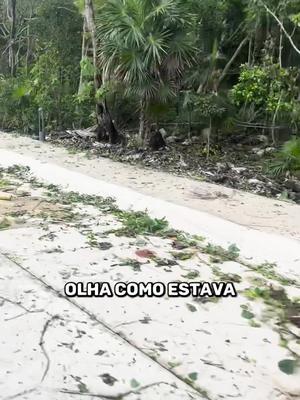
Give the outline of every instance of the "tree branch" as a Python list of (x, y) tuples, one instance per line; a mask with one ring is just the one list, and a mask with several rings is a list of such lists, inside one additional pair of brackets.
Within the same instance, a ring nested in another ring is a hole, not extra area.
[(282, 30), (289, 41), (294, 50), (300, 55), (300, 50), (295, 44), (291, 37), (286, 30), (283, 24), (279, 19), (274, 12), (269, 9), (267, 5), (262, 2), (261, 3), (265, 9), (276, 21)]
[(232, 64), (233, 63), (240, 52), (242, 48), (246, 43), (249, 40), (247, 36), (239, 45), (232, 57), (227, 64), (223, 70), (221, 75), (218, 81), (217, 86), (219, 87), (220, 84), (225, 77)]

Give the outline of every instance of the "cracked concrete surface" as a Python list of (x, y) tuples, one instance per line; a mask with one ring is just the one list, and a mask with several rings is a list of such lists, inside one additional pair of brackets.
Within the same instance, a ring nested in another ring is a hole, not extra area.
[[(290, 298), (299, 298), (299, 264), (296, 241), (287, 241), (288, 247), (276, 250), (277, 240), (271, 235), (265, 237), (269, 246), (274, 247), (274, 253), (266, 251), (253, 255), (253, 259), (263, 259), (267, 253), (278, 260), (275, 271), (295, 279), (294, 283), (279, 284), (277, 275), (249, 269), (248, 265), (235, 261), (223, 261), (213, 265), (208, 255), (199, 251), (191, 258), (174, 262), (172, 240), (160, 237), (139, 235), (135, 237), (118, 236), (107, 231), (120, 227), (120, 222), (113, 215), (104, 213), (91, 206), (75, 203), (72, 210), (78, 218), (65, 220), (45, 207), (42, 214), (28, 215), (22, 223), (0, 231), (0, 313), (1, 325), (0, 356), (0, 398), (5, 400), (18, 398), (32, 400), (107, 399), (152, 400), (166, 398), (173, 400), (195, 399), (228, 400), (232, 398), (266, 400), (300, 398), (300, 373), (285, 374), (277, 367), (280, 360), (293, 359), (299, 362), (300, 348), (300, 327), (287, 322), (281, 326), (275, 304), (266, 304), (261, 300), (251, 302), (244, 292), (252, 287), (254, 280), (259, 287), (282, 286)], [(188, 298), (65, 298), (63, 290), (65, 282), (107, 281), (111, 283), (125, 281), (160, 282), (216, 279), (216, 267), (223, 273), (242, 277), (235, 283), (240, 296), (216, 301), (198, 301)], [(45, 171), (51, 171), (46, 178), (48, 183), (65, 183), (71, 190), (82, 183), (87, 192), (95, 192), (95, 181), (76, 174), (71, 176), (62, 167), (58, 170), (49, 165), (40, 166), (33, 161), (31, 167), (42, 176)], [(151, 206), (153, 212), (169, 213), (169, 203), (147, 203), (148, 197), (137, 196), (138, 207)], [(160, 260), (173, 260), (171, 265), (161, 265), (154, 260), (137, 256), (136, 251), (145, 248), (156, 254)], [(172, 220), (185, 227), (199, 214), (185, 210), (188, 220), (184, 222), (178, 208)], [(253, 234), (235, 229), (227, 234), (233, 238), (240, 231), (241, 243), (248, 243)], [(121, 190), (114, 193), (121, 205), (136, 200), (122, 197), (129, 194)], [(201, 221), (196, 220), (190, 227), (192, 233), (200, 233)], [(91, 237), (98, 242), (111, 244), (106, 250), (91, 244)], [(0, 159), (0, 164), (12, 164), (23, 159), (10, 156), (10, 160)], [(216, 239), (221, 244), (224, 233), (215, 232)], [(31, 188), (33, 194), (43, 199), (45, 195)], [(139, 263), (135, 269), (132, 261)], [(285, 345), (279, 343), (284, 339)]]
[[(1, 272), (0, 286), (1, 296), (1, 305), (0, 378), (1, 398), (6, 400), (18, 398), (23, 399), (58, 399), (89, 398), (118, 399), (123, 397), (137, 400), (142, 392), (144, 399), (159, 399), (161, 394), (173, 399), (200, 398), (193, 390), (117, 336), (110, 333), (86, 313), (48, 289), (1, 254), (0, 258)], [(136, 393), (131, 387), (132, 378), (141, 383)], [(113, 377), (112, 383), (104, 377)]]

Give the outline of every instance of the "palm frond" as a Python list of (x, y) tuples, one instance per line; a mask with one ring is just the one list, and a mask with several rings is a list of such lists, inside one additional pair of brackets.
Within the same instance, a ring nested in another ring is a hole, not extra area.
[(107, 0), (103, 5), (97, 19), (97, 31), (99, 46), (99, 58), (100, 64), (106, 76), (114, 77), (126, 85), (126, 94), (130, 93), (140, 99), (159, 99), (163, 101), (175, 95), (178, 88), (178, 82), (185, 67), (189, 67), (194, 61), (193, 55), (195, 51), (193, 44), (194, 39), (187, 28), (191, 22), (191, 15), (183, 5), (183, 0)]

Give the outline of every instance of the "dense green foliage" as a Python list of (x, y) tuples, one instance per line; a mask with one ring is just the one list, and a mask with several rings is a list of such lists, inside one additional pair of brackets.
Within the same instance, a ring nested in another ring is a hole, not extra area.
[[(299, 91), (300, 39), (300, 0), (263, 0), (93, 0), (6, 0), (0, 7), (0, 127), (37, 133), (37, 109), (43, 107), (48, 131), (76, 127), (87, 127), (102, 121), (104, 129), (117, 129), (139, 133), (142, 139), (151, 136), (151, 130), (174, 124), (176, 133), (183, 136), (200, 135), (203, 128), (225, 134), (230, 126), (233, 130), (247, 129), (250, 135), (268, 132), (274, 143), (289, 139), (287, 135), (298, 135), (300, 119)], [(278, 132), (286, 131), (282, 138)]]
[(287, 172), (291, 173), (295, 173), (300, 174), (300, 138), (294, 137), (285, 143), (280, 150), (278, 154), (276, 162), (272, 163), (270, 167), (271, 172), (276, 176), (282, 175)]
[[(20, 12), (20, 17), (17, 21), (18, 29), (28, 32), (28, 36), (20, 39), (18, 57), (15, 74), (8, 74), (9, 68), (4, 59), (0, 66), (1, 70), (0, 79), (0, 125), (5, 128), (15, 128), (30, 132), (36, 132), (38, 124), (37, 110), (41, 106), (44, 110), (47, 123), (49, 129), (60, 129), (64, 127), (71, 127), (73, 123), (82, 118), (88, 123), (92, 121), (89, 117), (90, 111), (86, 114), (78, 115), (77, 103), (78, 77), (80, 73), (81, 45), (81, 38), (82, 20), (71, 0), (56, 0), (37, 2), (27, 1), (33, 8), (24, 9), (25, 2), (17, 2), (17, 16)], [(28, 21), (22, 20), (21, 14), (28, 12)], [(8, 20), (1, 26), (9, 28), (10, 21)], [(5, 46), (6, 42), (2, 39), (1, 43)]]
[(165, 103), (175, 97), (178, 90), (178, 84), (184, 68), (191, 65), (194, 51), (194, 39), (192, 30), (193, 16), (184, 2), (178, 1), (157, 2), (146, 0), (129, 0), (125, 2), (121, 0), (107, 1), (102, 8), (98, 18), (99, 54), (100, 65), (104, 72), (106, 80), (120, 83), (116, 90), (121, 90), (124, 97), (128, 96), (136, 99), (138, 107), (144, 112), (153, 104)]
[(255, 111), (263, 113), (265, 119), (269, 114), (271, 115), (276, 111), (286, 113), (291, 122), (293, 121), (292, 114), (298, 103), (297, 98), (299, 90), (297, 86), (298, 72), (297, 68), (282, 68), (277, 64), (271, 64), (263, 66), (253, 66), (243, 65), (238, 83), (234, 87), (232, 91), (233, 100), (237, 106), (254, 106)]

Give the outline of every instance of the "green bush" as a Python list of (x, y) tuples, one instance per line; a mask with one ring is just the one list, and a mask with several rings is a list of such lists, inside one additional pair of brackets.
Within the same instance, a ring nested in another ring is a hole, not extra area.
[(269, 169), (271, 173), (275, 176), (280, 176), (286, 173), (290, 173), (292, 174), (300, 171), (300, 137), (294, 137), (285, 143), (280, 151), (276, 156), (276, 160), (270, 164)]
[(37, 120), (34, 102), (31, 91), (30, 82), (25, 79), (23, 75), (21, 75), (16, 78), (12, 77), (0, 77), (0, 126), (7, 129), (19, 129), (28, 133), (29, 131), (34, 130), (37, 123), (36, 118)]
[(231, 97), (235, 105), (242, 107), (254, 107), (254, 111), (260, 111), (263, 116), (273, 115), (276, 112), (289, 119), (293, 117), (295, 108), (297, 107), (297, 98), (298, 88), (296, 84), (299, 72), (296, 68), (282, 68), (277, 64), (268, 64), (263, 66), (253, 66), (243, 65), (241, 71), (238, 83), (233, 88), (231, 92)]
[(74, 80), (74, 71), (72, 66), (61, 66), (58, 51), (50, 48), (45, 53), (41, 53), (31, 70), (26, 75), (24, 70), (19, 69), (17, 77), (0, 77), (0, 127), (8, 129), (15, 129), (20, 130), (26, 133), (38, 133), (38, 108), (42, 107), (44, 111), (46, 127), (49, 130), (57, 130), (72, 127), (73, 125), (80, 126), (89, 126), (92, 120), (90, 117), (93, 106), (90, 100), (86, 101), (78, 101), (77, 90), (77, 79)]

